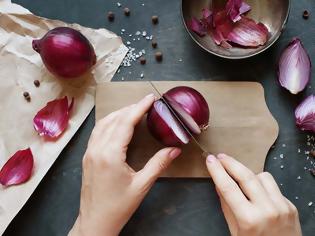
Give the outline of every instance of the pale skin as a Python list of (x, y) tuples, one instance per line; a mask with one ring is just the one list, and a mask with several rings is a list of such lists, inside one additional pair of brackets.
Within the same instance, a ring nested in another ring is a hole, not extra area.
[[(98, 122), (91, 135), (86, 152), (83, 159), (83, 171), (80, 208), (79, 214), (69, 236), (83, 236), (87, 235), (100, 236), (117, 236), (121, 230), (136, 210), (156, 180), (175, 158), (180, 156), (181, 150), (175, 147), (165, 148), (157, 152), (149, 161), (142, 170), (135, 172), (126, 162), (128, 146), (132, 138), (135, 126), (139, 123), (154, 102), (155, 98), (153, 94), (147, 96), (137, 103), (112, 113)], [(297, 209), (290, 201), (283, 196), (272, 176), (266, 172), (256, 175), (245, 166), (228, 155), (221, 154), (217, 156), (209, 155), (205, 164), (216, 187), (224, 215), (232, 236), (298, 236), (302, 235)]]

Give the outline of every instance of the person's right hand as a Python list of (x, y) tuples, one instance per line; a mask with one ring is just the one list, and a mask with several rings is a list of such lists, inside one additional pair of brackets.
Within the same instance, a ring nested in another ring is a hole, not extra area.
[(220, 154), (216, 157), (212, 155), (208, 156), (206, 163), (207, 167), (216, 187), (220, 200), (222, 209), (232, 236), (302, 236), (297, 209), (289, 200), (282, 195), (279, 188), (271, 174), (266, 172), (256, 175), (242, 164), (231, 157), (224, 154)]

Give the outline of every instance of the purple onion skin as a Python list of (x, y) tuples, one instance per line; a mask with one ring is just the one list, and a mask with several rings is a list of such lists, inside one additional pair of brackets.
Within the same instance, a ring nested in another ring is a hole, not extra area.
[(168, 147), (173, 147), (180, 146), (184, 144), (175, 134), (169, 126), (161, 117), (156, 110), (154, 105), (152, 105), (152, 106), (148, 112), (147, 119), (147, 125), (149, 130), (153, 137), (159, 141), (164, 145)]
[(43, 38), (37, 40), (33, 40), (32, 46), (35, 51), (39, 53), (47, 69), (53, 74), (58, 77), (67, 78), (71, 78), (78, 77), (89, 71), (96, 62), (96, 56), (93, 47), (86, 37), (78, 31), (71, 28), (65, 27), (57, 27), (47, 32)]
[(298, 38), (293, 38), (289, 44), (283, 51), (279, 60), (277, 74), (278, 74), (278, 78), (280, 85), (289, 91), (293, 94), (297, 94), (305, 89), (311, 78), (311, 67), (312, 67), (310, 58), (300, 39)]
[(190, 115), (200, 128), (201, 129), (208, 126), (210, 114), (209, 107), (207, 102), (203, 96), (196, 90), (190, 87), (184, 86), (180, 86), (172, 89), (166, 92), (163, 96), (167, 100), (171, 100), (176, 102)]
[(313, 95), (311, 95), (305, 99), (296, 109), (295, 112), (296, 124), (298, 128), (299, 128), (303, 131), (310, 131), (314, 133), (315, 133), (315, 96)]

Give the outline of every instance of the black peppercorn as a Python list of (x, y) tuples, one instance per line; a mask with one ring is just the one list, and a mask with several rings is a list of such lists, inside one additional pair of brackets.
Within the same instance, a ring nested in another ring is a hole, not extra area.
[(146, 64), (146, 59), (144, 57), (140, 57), (140, 62), (142, 65)]
[(152, 23), (155, 24), (157, 24), (159, 21), (158, 16), (154, 15), (155, 16), (152, 16), (151, 20), (152, 18)]
[(304, 10), (303, 14), (303, 18), (306, 19), (310, 18), (309, 17), (309, 12), (306, 10)]
[(37, 87), (41, 86), (40, 85), (40, 81), (38, 80), (34, 80), (34, 85)]
[(110, 22), (114, 21), (115, 17), (115, 14), (114, 13), (110, 11), (110, 13), (109, 11), (107, 16), (109, 21), (112, 21)]
[(125, 9), (124, 7), (124, 12), (125, 16), (130, 16), (130, 9), (126, 7)]
[(152, 41), (152, 46), (153, 48), (157, 48), (157, 42), (156, 41)]
[(163, 56), (162, 52), (156, 52), (155, 55), (156, 61), (161, 62), (163, 60)]
[(26, 100), (26, 101), (30, 102), (31, 98), (29, 93), (28, 92), (24, 92), (23, 95)]

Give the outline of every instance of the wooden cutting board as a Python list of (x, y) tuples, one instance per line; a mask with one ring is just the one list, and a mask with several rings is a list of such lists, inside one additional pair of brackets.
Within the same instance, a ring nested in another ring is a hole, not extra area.
[[(206, 99), (210, 108), (210, 127), (198, 137), (199, 142), (209, 150), (212, 154), (224, 153), (228, 154), (236, 158), (256, 173), (262, 172), (266, 156), (271, 146), (277, 138), (279, 131), (278, 124), (269, 111), (264, 98), (264, 89), (259, 83), (251, 82), (214, 82), (210, 81), (190, 82), (182, 82), (175, 81), (171, 82), (153, 82), (162, 94), (172, 88), (178, 86), (189, 86), (194, 88), (200, 92)], [(148, 94), (154, 92), (152, 88), (148, 82), (106, 82), (97, 86), (96, 97), (96, 120), (100, 119), (112, 112), (128, 105), (135, 103)], [(163, 177), (209, 177), (205, 164), (205, 159), (201, 156), (201, 152), (192, 142), (182, 147), (183, 151), (182, 155), (174, 161), (170, 167), (166, 170)], [(140, 124), (136, 128), (134, 137), (128, 150), (128, 162), (133, 169), (138, 170), (142, 168), (151, 156), (163, 147), (160, 143), (153, 138), (148, 131), (145, 117)]]

